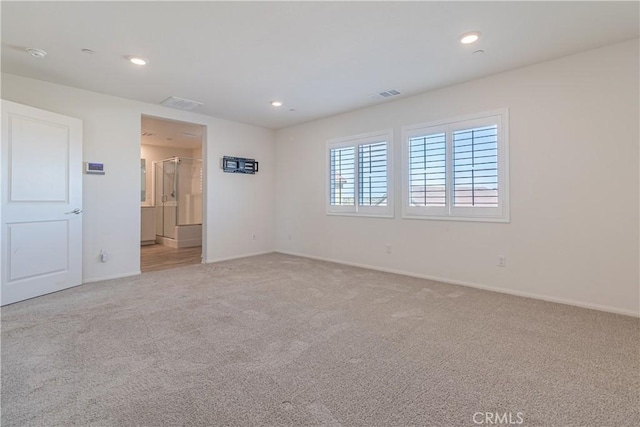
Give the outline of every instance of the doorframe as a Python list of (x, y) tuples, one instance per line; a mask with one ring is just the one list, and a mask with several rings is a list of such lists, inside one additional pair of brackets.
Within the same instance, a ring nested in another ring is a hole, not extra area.
[[(143, 116), (144, 117), (172, 122), (184, 123), (201, 126), (203, 127), (203, 134), (201, 139), (202, 157), (202, 172), (203, 176), (202, 183), (202, 210), (202, 230), (201, 263), (206, 263), (208, 246), (207, 241), (208, 217), (208, 174), (209, 170), (208, 165), (208, 125), (197, 121), (183, 120), (156, 114), (141, 112), (139, 122), (141, 126)], [(139, 146), (142, 147), (141, 127), (138, 133), (139, 139)], [(138, 164), (140, 157), (140, 150), (138, 150)], [(138, 196), (141, 192), (141, 189), (138, 189)], [(140, 257), (138, 257), (140, 267)], [(141, 227), (140, 222), (137, 226)]]

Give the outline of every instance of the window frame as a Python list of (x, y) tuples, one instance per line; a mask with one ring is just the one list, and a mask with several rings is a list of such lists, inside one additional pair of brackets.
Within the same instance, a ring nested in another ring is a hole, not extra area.
[[(461, 221), (510, 222), (509, 181), (509, 110), (505, 108), (466, 116), (407, 126), (403, 126), (401, 130), (402, 136), (402, 219), (424, 219)], [(463, 207), (454, 205), (453, 166), (453, 135), (456, 131), (479, 127), (488, 125), (497, 125), (497, 131), (498, 207)], [(410, 139), (415, 137), (431, 135), (445, 132), (445, 198), (446, 206), (442, 207), (416, 206), (410, 206)]]
[[(379, 131), (328, 140), (326, 146), (325, 166), (326, 170), (325, 183), (325, 202), (327, 215), (354, 216), (388, 218), (394, 218), (393, 177), (393, 129)], [(360, 168), (360, 159), (359, 152), (360, 146), (379, 143), (386, 142), (386, 171), (387, 201), (386, 206), (374, 206), (360, 205), (360, 178), (359, 174)], [(354, 202), (353, 206), (331, 205), (331, 149), (354, 147)]]

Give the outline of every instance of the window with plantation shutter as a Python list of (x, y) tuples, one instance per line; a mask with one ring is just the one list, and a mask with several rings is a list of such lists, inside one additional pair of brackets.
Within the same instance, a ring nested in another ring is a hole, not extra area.
[(462, 220), (509, 221), (508, 184), (508, 110), (475, 115), (458, 120), (444, 121), (432, 124), (403, 127), (403, 216), (409, 218), (429, 218)]
[(364, 144), (359, 146), (359, 206), (387, 206), (387, 142), (371, 144)]
[(330, 190), (330, 203), (334, 206), (353, 206), (355, 203), (355, 190), (354, 185), (355, 179), (355, 158), (354, 147), (346, 147), (342, 148), (330, 149), (330, 171), (331, 175)]
[(453, 132), (453, 184), (454, 206), (478, 207), (498, 207), (498, 150), (497, 125), (488, 126), (461, 130)]
[(446, 171), (446, 140), (444, 132), (412, 137), (409, 141), (409, 202), (410, 206), (437, 207), (446, 206), (446, 193), (445, 189)]
[(393, 215), (393, 207), (391, 193), (391, 170), (390, 151), (392, 135), (392, 131), (383, 131), (332, 140), (327, 143), (328, 153), (328, 185), (327, 214), (336, 214), (372, 216), (382, 216), (389, 217)]

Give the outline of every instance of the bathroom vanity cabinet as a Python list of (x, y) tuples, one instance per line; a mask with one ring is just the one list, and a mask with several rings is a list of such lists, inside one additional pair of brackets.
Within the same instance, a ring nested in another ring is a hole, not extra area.
[(156, 239), (155, 224), (155, 206), (142, 206), (141, 209), (141, 245), (145, 245), (154, 244)]

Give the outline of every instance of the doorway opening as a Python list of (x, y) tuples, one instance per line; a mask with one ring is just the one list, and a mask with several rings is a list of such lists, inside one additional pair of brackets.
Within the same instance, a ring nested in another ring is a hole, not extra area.
[(146, 272), (202, 263), (205, 219), (203, 142), (205, 138), (206, 127), (202, 125), (146, 116), (141, 117), (141, 272)]

